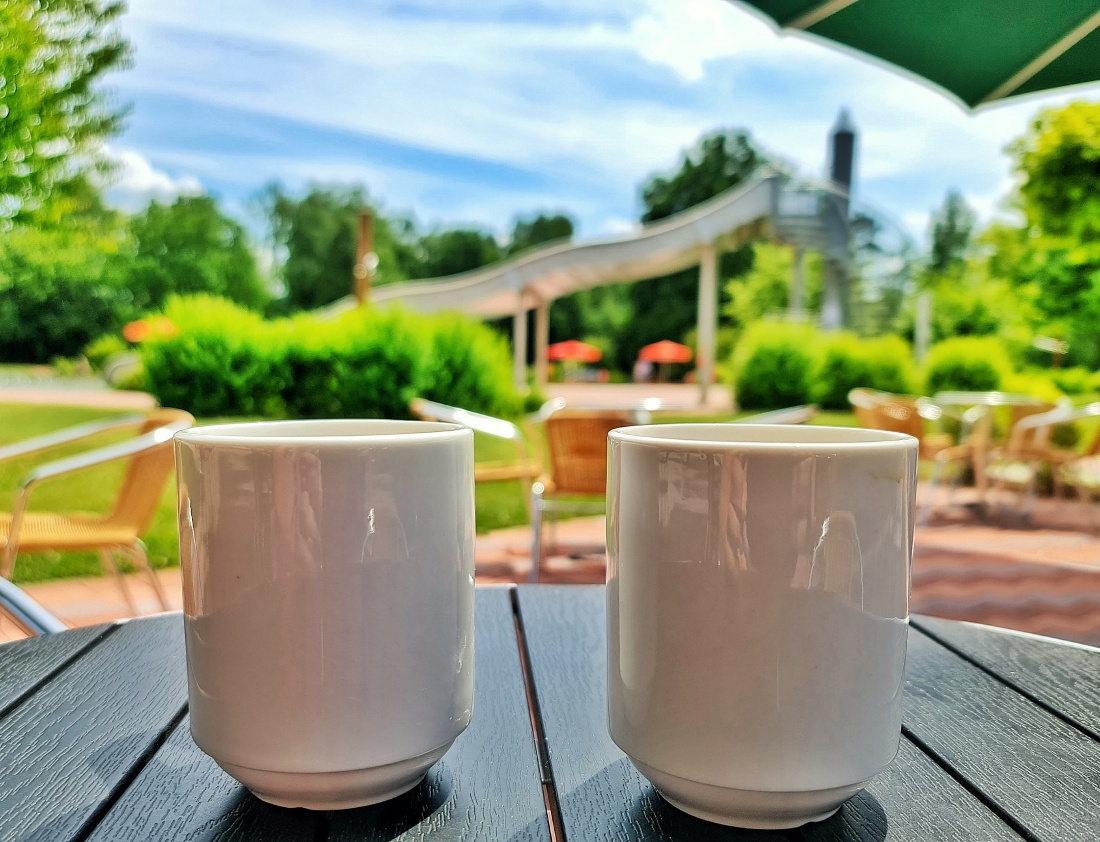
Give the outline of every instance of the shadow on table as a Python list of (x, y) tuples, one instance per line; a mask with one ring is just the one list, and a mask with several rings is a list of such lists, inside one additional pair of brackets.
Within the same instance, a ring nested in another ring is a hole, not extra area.
[(649, 838), (689, 839), (700, 842), (772, 842), (783, 839), (817, 842), (882, 842), (887, 838), (888, 824), (884, 809), (877, 799), (864, 790), (844, 804), (836, 814), (824, 821), (784, 831), (751, 830), (720, 826), (694, 817), (672, 806), (660, 796), (650, 784), (644, 783), (642, 793), (630, 804), (627, 817), (630, 825), (650, 831), (639, 835)]
[(336, 842), (343, 839), (368, 840), (372, 842), (385, 842), (396, 839), (422, 823), (445, 825), (455, 806), (453, 776), (446, 764), (438, 764), (430, 769), (425, 779), (416, 787), (401, 796), (379, 804), (333, 813), (329, 841)]

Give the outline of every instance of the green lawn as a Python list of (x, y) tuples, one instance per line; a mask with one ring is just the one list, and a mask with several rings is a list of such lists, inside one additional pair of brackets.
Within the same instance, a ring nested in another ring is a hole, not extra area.
[[(76, 510), (99, 513), (108, 511), (121, 480), (124, 466), (118, 463), (47, 482), (36, 488), (31, 499), (31, 510)], [(0, 406), (0, 444), (21, 440), (77, 424), (126, 413), (76, 407), (7, 404)], [(478, 532), (524, 524), (528, 521), (524, 497), (530, 492), (519, 480), (479, 484), (476, 490), (476, 516)], [(15, 571), (15, 581), (24, 583), (76, 576), (101, 574), (101, 569), (95, 552), (50, 553), (20, 554)], [(175, 515), (175, 489), (173, 480), (164, 491), (154, 522), (145, 537), (152, 563), (159, 568), (179, 564)], [(0, 464), (0, 511), (9, 511), (20, 481), (34, 465), (80, 451), (79, 445)], [(515, 451), (511, 443), (475, 433), (475, 458), (479, 461), (505, 462), (514, 459)], [(854, 416), (848, 413), (821, 413), (815, 423), (851, 426), (856, 424)], [(676, 416), (659, 419), (663, 421), (726, 421), (733, 417)], [(105, 444), (121, 436), (103, 435), (99, 441)], [(201, 424), (232, 419), (212, 419)]]

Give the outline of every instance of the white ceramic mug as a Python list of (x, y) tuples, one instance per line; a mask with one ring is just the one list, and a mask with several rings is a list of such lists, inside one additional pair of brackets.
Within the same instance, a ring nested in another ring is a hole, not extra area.
[(918, 442), (907, 435), (861, 429), (720, 424), (674, 424), (620, 428), (609, 435), (608, 526), (608, 648), (610, 733), (616, 743), (669, 802), (700, 818), (741, 827), (784, 828), (826, 818), (893, 760), (899, 746)]
[(383, 801), (414, 787), (470, 722), (473, 698), (474, 520), (472, 432), (458, 425), (385, 420), (323, 420), (231, 424), (192, 428), (175, 436), (179, 491), (179, 522), (192, 736), (199, 747), (261, 799), (281, 806), (340, 809)]

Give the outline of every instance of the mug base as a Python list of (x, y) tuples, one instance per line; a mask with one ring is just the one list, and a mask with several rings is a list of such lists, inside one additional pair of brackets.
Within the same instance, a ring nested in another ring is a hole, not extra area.
[(638, 770), (652, 783), (659, 794), (672, 805), (693, 816), (714, 823), (741, 828), (774, 830), (794, 828), (812, 822), (822, 821), (835, 813), (843, 803), (863, 789), (868, 781), (825, 790), (784, 792), (740, 790), (697, 782), (663, 772), (630, 758)]
[(348, 809), (376, 804), (396, 797), (414, 788), (425, 776), (429, 768), (444, 755), (454, 740), (438, 748), (408, 760), (380, 766), (362, 769), (331, 772), (289, 772), (260, 770), (219, 761), (218, 765), (247, 788), (259, 799), (276, 806), (324, 811)]

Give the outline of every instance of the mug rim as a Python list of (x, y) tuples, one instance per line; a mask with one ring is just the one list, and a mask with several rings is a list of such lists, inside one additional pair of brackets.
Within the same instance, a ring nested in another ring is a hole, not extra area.
[[(620, 443), (669, 449), (804, 452), (825, 452), (894, 449), (918, 449), (919, 441), (908, 434), (865, 428), (813, 425), (747, 424), (706, 422), (696, 423), (635, 425), (617, 428), (609, 433), (608, 439)], [(707, 433), (721, 433), (720, 437), (700, 437)], [(749, 438), (737, 438), (738, 431), (749, 434)], [(766, 437), (781, 431), (785, 435), (774, 438)], [(798, 436), (810, 431), (809, 435)]]
[[(178, 442), (190, 445), (305, 446), (314, 447), (360, 445), (376, 443), (380, 445), (397, 445), (460, 440), (472, 436), (472, 431), (463, 425), (444, 422), (383, 419), (331, 418), (327, 419), (301, 419), (270, 421), (237, 422), (190, 427), (175, 434), (173, 438)], [(334, 432), (340, 428), (352, 428), (353, 432)], [(371, 432), (371, 427), (382, 428)]]

